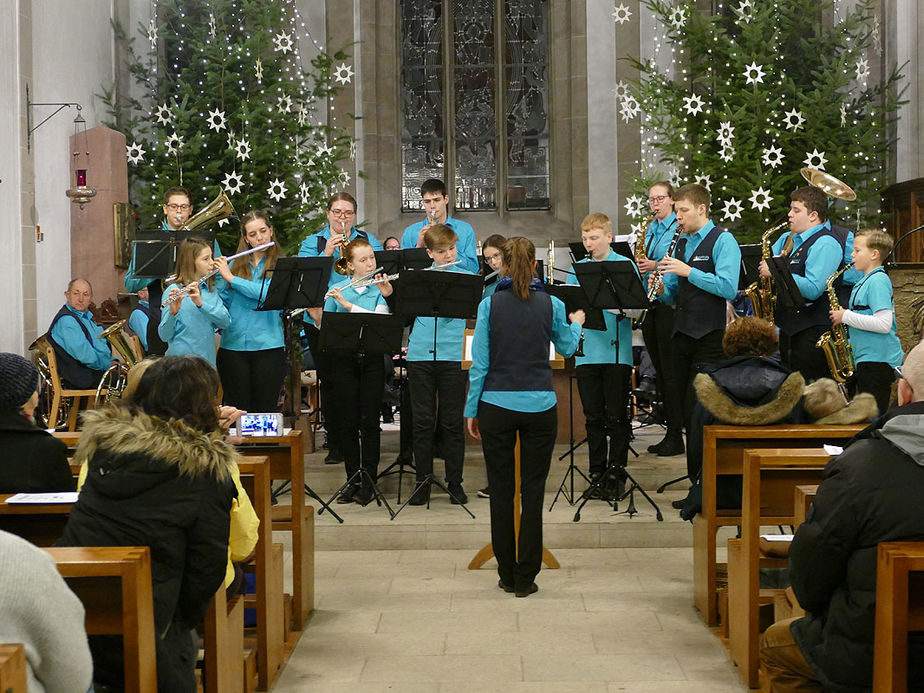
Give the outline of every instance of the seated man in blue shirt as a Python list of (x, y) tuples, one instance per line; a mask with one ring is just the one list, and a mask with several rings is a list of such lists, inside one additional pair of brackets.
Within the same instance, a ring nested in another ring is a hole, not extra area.
[(147, 327), (149, 323), (150, 316), (149, 307), (149, 292), (147, 287), (143, 287), (137, 291), (138, 299), (138, 306), (130, 313), (128, 325), (131, 330), (139, 339), (143, 348), (147, 353)]
[(88, 281), (78, 278), (71, 280), (65, 293), (67, 302), (58, 312), (50, 325), (47, 336), (54, 349), (60, 377), (65, 388), (82, 389), (93, 389), (97, 387), (104, 373), (113, 361), (111, 350), (107, 341), (99, 337), (103, 329), (95, 323), (89, 309), (92, 299), (92, 287)]
[[(830, 376), (823, 350), (815, 346), (818, 338), (830, 328), (830, 305), (826, 289), (826, 279), (844, 266), (844, 253), (843, 240), (827, 223), (827, 196), (821, 189), (813, 186), (805, 186), (792, 191), (789, 217), (790, 233), (782, 235), (774, 244), (772, 249), (774, 256), (788, 257), (788, 268), (805, 303), (805, 307), (797, 308), (786, 305), (783, 300), (778, 300), (775, 319), (780, 331), (780, 351), (783, 364), (792, 369), (801, 372), (806, 382)], [(762, 261), (759, 266), (761, 277), (771, 278), (767, 262)]]
[(700, 184), (688, 184), (674, 191), (672, 195), (677, 222), (683, 229), (672, 256), (664, 256), (656, 265), (664, 278), (662, 301), (676, 307), (672, 343), (674, 375), (683, 393), (683, 420), (688, 430), (695, 398), (691, 383), (699, 365), (719, 362), (725, 358), (722, 343), (727, 320), (726, 304), (737, 295), (739, 279), (741, 254), (739, 245), (732, 234), (717, 226), (709, 219), (710, 193)]
[(452, 218), (448, 214), (449, 197), (444, 182), (437, 179), (428, 179), (421, 186), (421, 201), (427, 216), (426, 220), (408, 226), (402, 234), (401, 248), (405, 249), (425, 247), (424, 235), (432, 227), (439, 224), (447, 226), (454, 231), (458, 239), (457, 245), (458, 257), (461, 261), (459, 268), (476, 275), (480, 270), (475, 235), (471, 225), (463, 221)]

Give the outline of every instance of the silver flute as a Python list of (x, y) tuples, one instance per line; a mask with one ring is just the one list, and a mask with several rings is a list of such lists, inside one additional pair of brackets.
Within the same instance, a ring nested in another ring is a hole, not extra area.
[[(274, 241), (269, 242), (225, 258), (229, 263), (233, 260), (268, 248), (274, 245)], [(189, 295), (190, 291), (186, 286), (176, 294), (166, 296), (161, 304), (161, 308), (165, 308), (172, 302), (181, 300)], [(219, 269), (215, 269), (200, 279), (196, 284), (201, 285), (219, 273)]]
[(457, 260), (439, 265), (436, 265), (424, 268), (423, 272), (424, 271), (436, 271), (444, 269), (454, 265), (460, 264), (462, 261), (461, 259), (457, 259)]
[(352, 288), (362, 288), (377, 284), (395, 280), (399, 278), (399, 273), (394, 273), (396, 274), (387, 275), (383, 277), (364, 279), (358, 283), (352, 285)]

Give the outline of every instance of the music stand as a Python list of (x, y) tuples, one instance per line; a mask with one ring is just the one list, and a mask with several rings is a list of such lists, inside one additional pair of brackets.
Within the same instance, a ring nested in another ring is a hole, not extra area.
[[(315, 307), (323, 305), (333, 260), (329, 257), (286, 257), (277, 259), (274, 268), (265, 273), (270, 275), (269, 285), (256, 310), (264, 311), (271, 310), (281, 311), (286, 324), (307, 307)], [(344, 520), (305, 482), (304, 492), (316, 500), (336, 518), (341, 524)], [(300, 364), (300, 354), (293, 354), (287, 343), (286, 347), (290, 371), (294, 364)], [(285, 491), (290, 483), (288, 480), (272, 493), (275, 498)], [(283, 331), (288, 334), (288, 328)]]
[(797, 311), (805, 308), (806, 302), (796, 284), (789, 267), (788, 257), (780, 256), (771, 256), (766, 264), (775, 283), (776, 292), (780, 301), (779, 306), (792, 309)]
[(760, 243), (755, 244), (744, 244), (740, 245), (741, 255), (741, 270), (739, 276), (739, 284), (738, 289), (741, 290), (759, 280), (759, 264), (762, 258), (762, 248)]
[[(439, 318), (475, 318), (483, 293), (483, 277), (473, 274), (449, 271), (408, 270), (402, 277), (402, 281), (395, 287), (396, 299), (399, 314), (408, 317), (434, 317), (433, 360), (436, 361)], [(474, 514), (431, 472), (418, 482), (406, 501), (395, 511), (395, 517), (405, 508), (419, 491), (435, 484), (449, 495), (451, 499), (473, 518)]]
[[(342, 351), (362, 357), (368, 355), (381, 358), (385, 354), (400, 351), (403, 332), (403, 321), (391, 315), (372, 313), (327, 312), (321, 324), (319, 339), (319, 346), (322, 351)], [(380, 507), (383, 503), (392, 520), (396, 514), (377, 485), (376, 480), (362, 465), (362, 448), (360, 448), (360, 466), (330, 498), (328, 504), (336, 498), (349, 486), (356, 483), (369, 482), (376, 502)], [(362, 446), (362, 436), (360, 436), (360, 446)], [(323, 508), (318, 511), (319, 515), (323, 512)]]
[[(649, 302), (635, 263), (623, 261), (596, 262), (576, 263), (573, 267), (579, 283), (584, 290), (592, 307), (607, 310), (639, 309), (647, 307)], [(608, 462), (607, 469), (587, 490), (573, 518), (574, 522), (579, 522), (581, 510), (607, 478), (619, 479), (623, 474), (630, 481), (629, 488), (620, 496), (612, 501), (615, 511), (619, 501), (629, 498), (629, 504), (624, 513), (631, 517), (637, 513), (634, 502), (634, 491), (638, 490), (649, 503), (654, 507), (658, 521), (663, 521), (663, 517), (658, 506), (624, 467), (612, 464)], [(619, 341), (617, 328), (616, 339), (612, 341), (618, 359)]]
[(433, 262), (425, 248), (412, 248), (403, 250), (383, 251), (376, 251), (375, 256), (378, 265), (382, 267), (384, 274), (389, 275), (402, 272), (409, 269), (421, 270), (431, 266)]
[[(628, 242), (629, 236), (615, 236), (613, 241), (609, 244), (611, 249), (621, 255), (630, 259), (634, 260), (635, 256), (633, 248)], [(573, 264), (577, 264), (580, 260), (587, 258), (590, 254), (586, 250), (582, 242), (569, 242), (568, 247), (572, 257)]]
[[(547, 285), (546, 289), (549, 294), (558, 298), (565, 304), (567, 315), (579, 310), (585, 311), (585, 320), (583, 328), (601, 331), (606, 331), (605, 317), (602, 310), (591, 306), (583, 289), (578, 285)], [(563, 476), (549, 509), (550, 512), (557, 501), (558, 497), (563, 494), (570, 506), (575, 504), (574, 474), (576, 473), (583, 477), (586, 482), (590, 483), (590, 479), (576, 465), (574, 461), (574, 452), (587, 441), (587, 437), (576, 443), (574, 439), (573, 400), (572, 374), (569, 378), (569, 428), (570, 434), (569, 449), (557, 458), (561, 462), (566, 456), (570, 458), (568, 467)], [(566, 489), (566, 483), (570, 480), (570, 491)]]

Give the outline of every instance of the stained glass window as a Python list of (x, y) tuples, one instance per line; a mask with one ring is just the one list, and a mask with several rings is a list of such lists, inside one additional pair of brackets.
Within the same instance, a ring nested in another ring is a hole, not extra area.
[(504, 204), (508, 210), (549, 208), (548, 132), (548, 0), (402, 0), (402, 125), (403, 209), (420, 210), (419, 185), (427, 178), (436, 177), (451, 183), (454, 207), (464, 210), (493, 210)]

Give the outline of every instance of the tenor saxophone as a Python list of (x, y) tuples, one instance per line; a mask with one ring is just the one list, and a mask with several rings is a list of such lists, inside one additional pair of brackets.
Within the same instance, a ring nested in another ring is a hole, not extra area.
[[(849, 341), (846, 327), (842, 323), (823, 333), (816, 343), (816, 347), (821, 348), (825, 355), (831, 376), (837, 383), (842, 384), (852, 377), (855, 369), (855, 365), (852, 347)], [(852, 267), (852, 262), (840, 270), (831, 275), (826, 282), (826, 288), (832, 310), (839, 310), (840, 306), (834, 287), (834, 283), (841, 274)]]
[[(773, 291), (773, 282), (771, 278), (761, 277), (742, 291), (751, 301), (755, 317), (763, 319), (775, 326), (774, 318), (776, 303), (776, 297)], [(771, 246), (770, 237), (777, 231), (787, 225), (788, 221), (779, 224), (765, 231), (761, 237), (761, 257), (764, 262), (768, 262), (771, 255)]]

